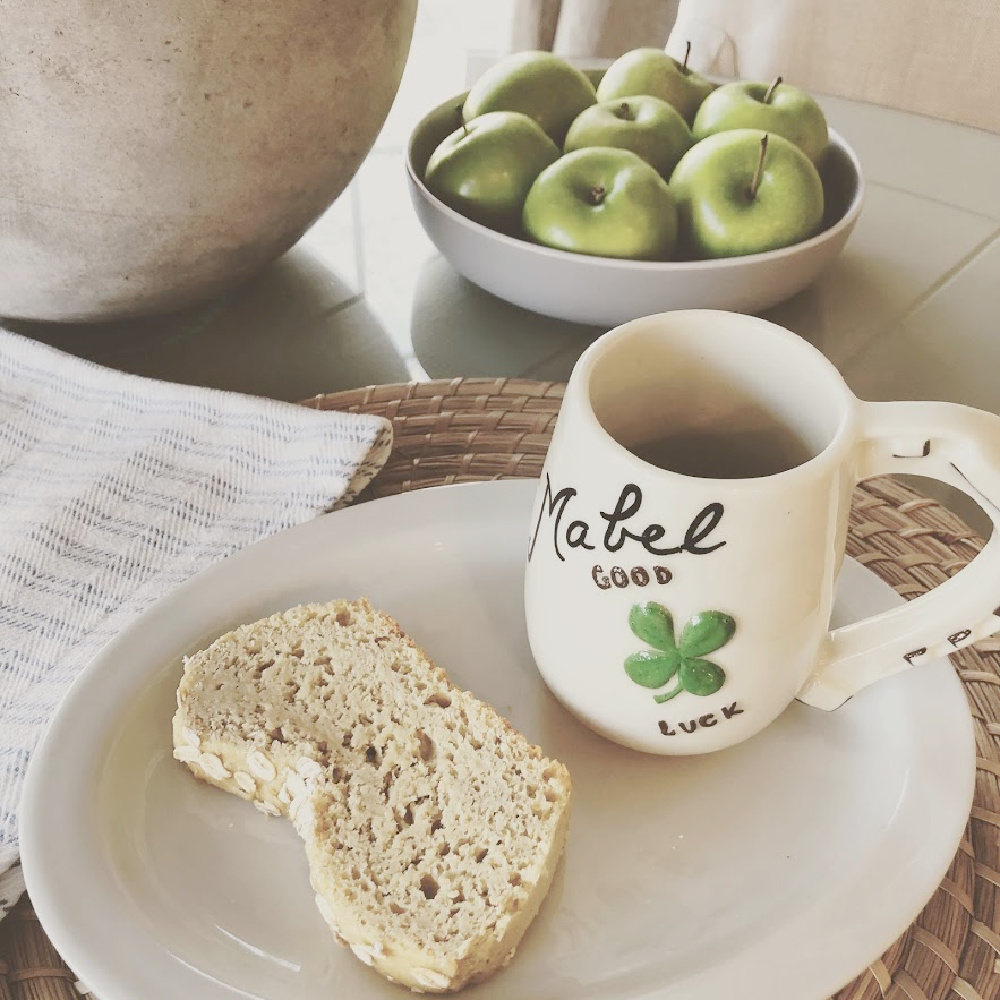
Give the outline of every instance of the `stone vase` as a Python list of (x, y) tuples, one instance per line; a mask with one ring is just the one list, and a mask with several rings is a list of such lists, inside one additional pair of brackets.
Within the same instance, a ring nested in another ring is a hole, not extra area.
[(346, 187), (375, 140), (395, 96), (409, 48), (417, 0), (67, 0), (0, 0), (0, 316), (61, 321), (93, 321), (171, 311), (208, 298), (243, 280), (290, 247)]

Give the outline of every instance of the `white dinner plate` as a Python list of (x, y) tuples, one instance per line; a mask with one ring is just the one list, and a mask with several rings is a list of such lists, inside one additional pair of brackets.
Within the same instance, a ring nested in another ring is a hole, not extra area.
[[(528, 652), (522, 606), (522, 568), (534, 482), (510, 481), (418, 491), (320, 517), (224, 560), (160, 602), (102, 652), (72, 688), (31, 765), (22, 811), (22, 855), (28, 887), (43, 926), (66, 961), (103, 1000), (233, 1000), (362, 1000), (406, 996), (334, 944), (313, 902), (303, 850), (290, 825), (196, 780), (172, 758), (169, 725), (182, 657), (231, 627), (304, 601), (365, 595), (392, 615), (455, 679), (494, 706), (572, 770), (575, 803), (566, 853), (549, 896), (509, 968), (470, 992), (480, 1000), (586, 1000), (590, 998), (823, 1000), (877, 957), (912, 921), (942, 879), (961, 838), (973, 795), (975, 742), (961, 684), (946, 661), (930, 663), (880, 682), (831, 715), (795, 704), (765, 732), (736, 748), (700, 758), (646, 756), (606, 742), (572, 719), (546, 692)], [(871, 573), (848, 559), (839, 585), (837, 620), (849, 621), (895, 605), (899, 598)]]

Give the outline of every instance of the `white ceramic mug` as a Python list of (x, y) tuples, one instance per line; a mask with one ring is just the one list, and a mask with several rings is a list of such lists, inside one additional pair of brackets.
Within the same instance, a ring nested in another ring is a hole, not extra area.
[(1000, 510), (1000, 417), (967, 407), (941, 402), (862, 403), (852, 394), (833, 365), (806, 341), (760, 318), (700, 309), (635, 319), (598, 339), (581, 357), (572, 374), (543, 472), (532, 518), (525, 582), (526, 619), (532, 652), (549, 689), (581, 720), (616, 743), (659, 754), (691, 754), (721, 749), (750, 737), (771, 723), (794, 699), (822, 709), (835, 709), (866, 685), (1000, 630), (1000, 532), (996, 531), (982, 553), (953, 579), (902, 607), (831, 633), (829, 623), (837, 575), (843, 560), (852, 490), (857, 480), (896, 471), (937, 478), (975, 498), (997, 524)]

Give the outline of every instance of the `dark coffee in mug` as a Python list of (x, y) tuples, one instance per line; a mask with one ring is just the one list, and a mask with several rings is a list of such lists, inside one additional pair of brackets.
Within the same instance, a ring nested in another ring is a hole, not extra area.
[(741, 429), (703, 428), (677, 431), (644, 442), (628, 449), (641, 460), (659, 468), (695, 478), (738, 479), (772, 476), (803, 464), (812, 457), (813, 451), (793, 428), (775, 424), (771, 426)]

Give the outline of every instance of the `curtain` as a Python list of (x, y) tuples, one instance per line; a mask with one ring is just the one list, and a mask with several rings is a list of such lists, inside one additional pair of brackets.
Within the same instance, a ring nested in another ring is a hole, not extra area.
[(643, 46), (666, 47), (671, 54), (681, 59), (687, 41), (692, 41), (691, 67), (718, 76), (767, 80), (779, 75), (808, 90), (858, 99), (1000, 132), (1000, 0), (777, 0), (515, 0), (510, 49), (543, 48), (568, 56), (613, 58), (630, 49)]
[(613, 58), (633, 48), (650, 46), (664, 48), (676, 15), (678, 0), (515, 0), (512, 34), (510, 44), (511, 50), (532, 49), (546, 49), (568, 56), (583, 56)]

